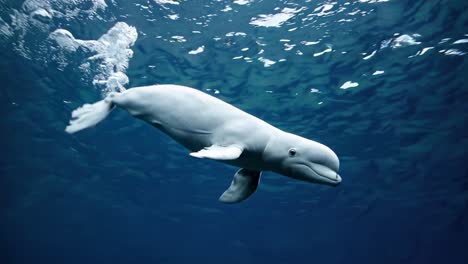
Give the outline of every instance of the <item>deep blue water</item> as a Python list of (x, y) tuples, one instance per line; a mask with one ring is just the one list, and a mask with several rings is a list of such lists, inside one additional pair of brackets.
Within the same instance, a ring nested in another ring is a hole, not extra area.
[[(468, 2), (451, 0), (271, 1), (264, 0), (208, 1), (44, 0), (0, 0), (0, 110), (1, 151), (0, 166), (0, 263), (363, 263), (464, 263), (468, 261), (468, 170), (467, 161), (468, 89), (467, 85), (468, 19)], [(268, 172), (263, 174), (259, 190), (244, 202), (229, 206), (216, 199), (228, 186), (236, 169), (216, 162), (191, 158), (187, 151), (159, 131), (119, 110), (97, 126), (73, 135), (64, 132), (72, 110), (84, 103), (97, 101), (110, 90), (160, 83), (182, 84), (202, 90), (251, 113), (282, 129), (321, 142), (332, 148), (340, 156), (342, 184), (335, 188), (301, 182)]]

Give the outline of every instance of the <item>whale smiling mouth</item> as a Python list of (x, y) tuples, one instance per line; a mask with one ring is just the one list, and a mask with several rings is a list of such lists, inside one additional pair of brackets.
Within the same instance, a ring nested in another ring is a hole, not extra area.
[(295, 165), (300, 168), (301, 174), (307, 174), (306, 178), (298, 177), (304, 180), (329, 185), (336, 186), (340, 184), (342, 179), (339, 174), (335, 171), (323, 165), (315, 163), (306, 164), (304, 163), (299, 163)]

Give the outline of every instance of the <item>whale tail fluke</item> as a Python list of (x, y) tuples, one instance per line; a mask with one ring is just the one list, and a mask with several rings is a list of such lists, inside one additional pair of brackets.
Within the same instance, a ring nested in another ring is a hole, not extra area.
[(71, 134), (90, 127), (95, 125), (107, 117), (114, 107), (114, 105), (111, 100), (105, 99), (97, 102), (93, 104), (86, 104), (76, 109), (72, 113), (72, 118), (69, 124), (65, 129), (67, 133)]

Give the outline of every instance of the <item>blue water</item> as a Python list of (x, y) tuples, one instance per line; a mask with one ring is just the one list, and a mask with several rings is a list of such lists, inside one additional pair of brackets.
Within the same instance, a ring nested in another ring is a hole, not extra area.
[[(97, 0), (0, 0), (0, 109), (1, 152), (0, 165), (0, 263), (395, 263), (464, 263), (468, 261), (468, 169), (467, 162), (468, 86), (468, 2), (451, 0), (272, 1), (250, 0), (225, 1)], [(95, 127), (72, 135), (64, 132), (72, 110), (84, 103), (97, 101), (110, 91), (160, 83), (171, 83), (195, 87), (251, 113), (284, 130), (321, 142), (332, 148), (340, 156), (342, 184), (336, 188), (301, 182), (268, 172), (264, 173), (258, 191), (244, 202), (233, 205), (222, 204), (216, 199), (229, 185), (236, 168), (211, 161), (191, 158), (187, 151), (159, 131), (119, 110)]]

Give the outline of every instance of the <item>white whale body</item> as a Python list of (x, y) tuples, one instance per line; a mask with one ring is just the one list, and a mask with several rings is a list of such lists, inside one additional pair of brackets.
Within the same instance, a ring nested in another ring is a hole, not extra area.
[(105, 118), (115, 106), (125, 109), (133, 116), (143, 120), (165, 133), (190, 151), (192, 157), (213, 159), (228, 164), (239, 167), (229, 188), (220, 196), (219, 200), (228, 203), (234, 203), (239, 202), (247, 198), (256, 191), (262, 171), (270, 171), (293, 178), (313, 183), (337, 186), (341, 181), (339, 174), (339, 160), (336, 154), (328, 147), (319, 143), (281, 130), (219, 99), (195, 89), (177, 85), (155, 85), (150, 86), (131, 88), (120, 93), (111, 93), (103, 100), (93, 104), (86, 104), (72, 112), (72, 119), (65, 130), (69, 133), (73, 133), (97, 124)]

